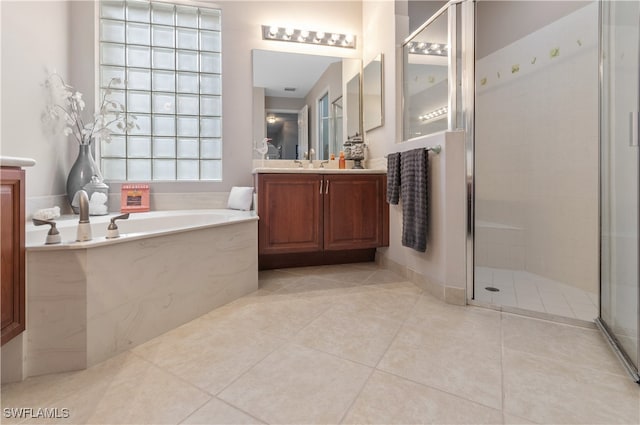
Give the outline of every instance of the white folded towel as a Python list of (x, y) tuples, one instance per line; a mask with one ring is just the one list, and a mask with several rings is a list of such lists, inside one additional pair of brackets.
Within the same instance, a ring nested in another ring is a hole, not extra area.
[(60, 208), (57, 206), (55, 206), (51, 208), (42, 209), (37, 211), (33, 214), (33, 218), (43, 220), (52, 220), (56, 218), (60, 217)]

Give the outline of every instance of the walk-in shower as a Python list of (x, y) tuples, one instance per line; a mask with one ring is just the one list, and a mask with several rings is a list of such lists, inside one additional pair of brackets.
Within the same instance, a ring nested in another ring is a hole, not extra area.
[[(451, 0), (421, 26), (403, 45), (404, 63), (403, 137), (410, 138), (441, 130), (435, 123), (449, 130), (463, 128), (466, 136), (467, 203), (467, 296), (469, 303), (586, 326), (596, 322), (637, 381), (638, 377), (640, 321), (639, 258), (640, 252), (640, 157), (638, 144), (640, 99), (640, 3), (633, 1), (525, 1)], [(425, 120), (411, 112), (441, 108), (446, 104), (446, 121)], [(445, 38), (447, 50), (436, 51), (440, 57), (433, 57), (432, 44), (442, 45)], [(440, 80), (446, 87), (446, 103), (438, 89)], [(432, 85), (428, 87), (412, 87), (422, 80)]]
[(598, 293), (598, 2), (545, 2), (544, 6), (534, 1), (479, 1), (476, 6), (475, 67), (474, 202), (474, 301), (588, 321), (597, 318)]

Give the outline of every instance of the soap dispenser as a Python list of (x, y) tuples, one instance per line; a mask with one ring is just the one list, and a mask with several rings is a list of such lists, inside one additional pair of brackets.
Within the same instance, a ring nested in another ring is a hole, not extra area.
[(344, 151), (340, 151), (339, 162), (339, 169), (345, 169), (346, 167), (346, 162), (345, 158)]

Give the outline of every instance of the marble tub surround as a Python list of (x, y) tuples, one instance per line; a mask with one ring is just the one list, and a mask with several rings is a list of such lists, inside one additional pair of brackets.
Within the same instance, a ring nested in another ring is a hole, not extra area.
[(25, 349), (25, 376), (82, 369), (101, 362), (257, 289), (257, 216), (247, 221), (169, 233), (149, 238), (122, 238), (118, 244), (84, 245), (89, 243), (70, 244), (68, 249), (31, 249), (27, 251), (27, 320), (29, 324)]
[[(167, 423), (171, 424), (318, 423), (485, 423), (489, 424), (558, 423), (585, 424), (640, 423), (640, 388), (629, 379), (597, 331), (473, 307), (454, 306), (440, 301), (393, 272), (369, 263), (260, 272), (258, 290), (106, 361), (82, 371), (36, 377), (2, 387), (2, 408), (25, 406), (68, 407), (71, 415), (64, 423)], [(3, 424), (21, 421), (3, 418)]]

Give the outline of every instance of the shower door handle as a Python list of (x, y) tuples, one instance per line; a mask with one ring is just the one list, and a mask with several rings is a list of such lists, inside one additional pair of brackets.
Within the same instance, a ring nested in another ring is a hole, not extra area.
[(638, 135), (639, 137), (638, 129), (639, 119), (638, 121), (639, 116), (638, 112), (630, 112), (630, 139), (629, 143), (630, 147), (638, 147)]

